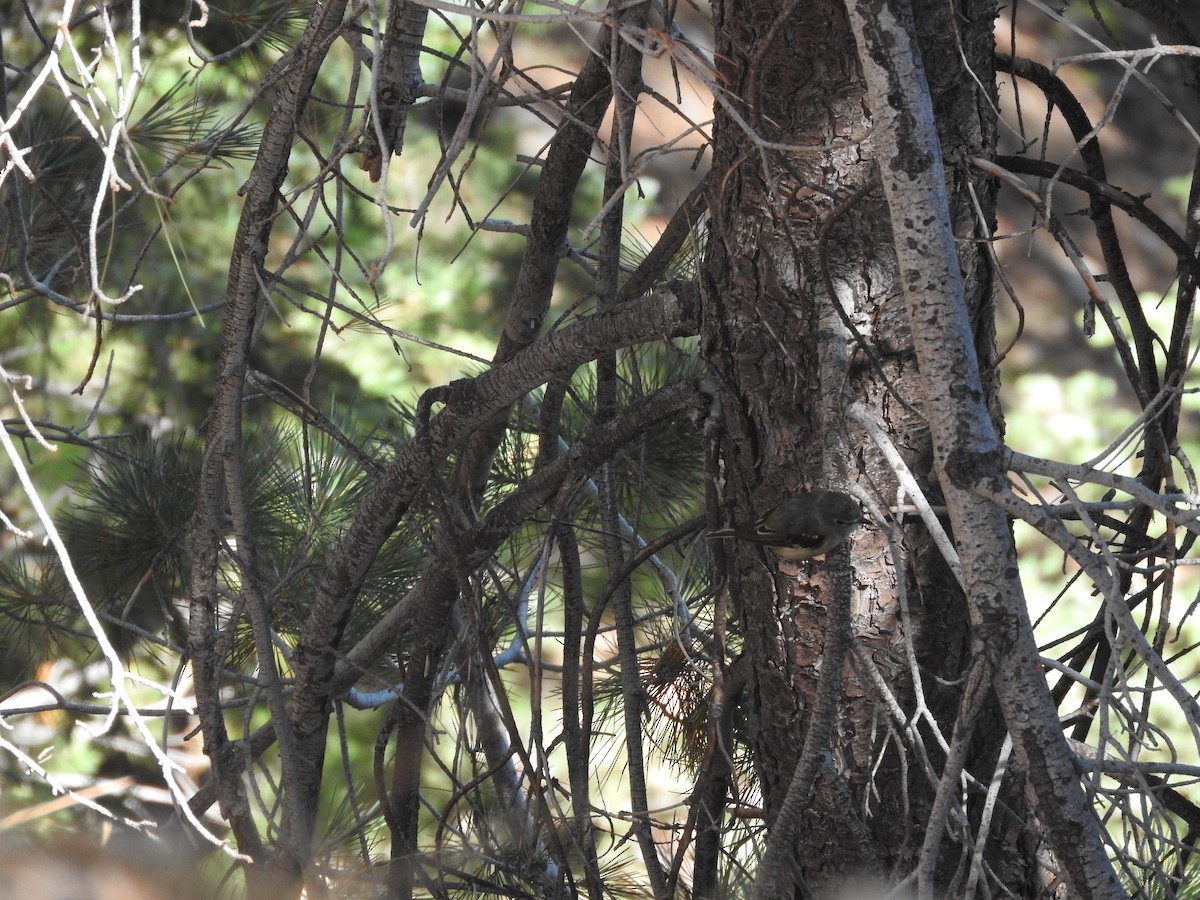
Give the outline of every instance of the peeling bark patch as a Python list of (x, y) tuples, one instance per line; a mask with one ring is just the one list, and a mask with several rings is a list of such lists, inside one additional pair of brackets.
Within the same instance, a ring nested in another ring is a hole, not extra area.
[[(904, 82), (910, 79), (926, 80), (919, 58), (913, 58), (908, 52), (908, 36), (898, 18), (883, 2), (862, 5), (871, 11), (864, 14), (866, 24), (863, 31), (872, 58), (891, 82), (885, 96), (886, 105), (896, 114), (892, 124), (895, 130), (897, 154), (888, 161), (887, 169), (894, 173), (902, 173), (911, 181), (940, 163), (936, 151), (924, 143), (921, 129), (907, 100), (911, 88)], [(908, 71), (901, 71), (896, 67), (897, 60), (904, 60), (912, 65)]]
[(933, 167), (938, 162), (935, 155), (913, 133), (921, 131), (916, 126), (914, 118), (910, 111), (898, 105), (902, 100), (900, 94), (889, 94), (889, 102), (897, 112), (895, 121), (898, 154), (889, 160), (889, 170), (894, 173), (901, 173), (910, 180), (915, 180)]
[(969, 403), (982, 403), (983, 399), (982, 392), (978, 386), (963, 381), (955, 384), (950, 388), (950, 396), (956, 400)]
[(951, 484), (960, 489), (970, 491), (977, 485), (994, 474), (1001, 462), (998, 452), (994, 450), (979, 451), (970, 447), (955, 446), (948, 453), (944, 467), (944, 471)]
[(934, 155), (914, 141), (906, 140), (911, 132), (903, 131), (900, 136), (906, 139), (900, 143), (904, 151), (892, 160), (893, 170), (898, 168), (910, 178), (914, 178), (931, 168), (935, 162)]

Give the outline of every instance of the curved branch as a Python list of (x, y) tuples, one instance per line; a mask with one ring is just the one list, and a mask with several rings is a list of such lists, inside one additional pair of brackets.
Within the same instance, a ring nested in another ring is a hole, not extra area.
[[(506, 363), (471, 379), (464, 379), (422, 397), (422, 409), (441, 401), (446, 407), (430, 420), (426, 434), (401, 448), (361, 507), (323, 572), (306, 626), (296, 651), (295, 686), (291, 720), (298, 733), (313, 734), (324, 731), (332, 698), (331, 681), (342, 683), (347, 676), (342, 666), (335, 680), (334, 669), (343, 631), (370, 566), (410, 504), (426, 474), (427, 459), (444, 457), (461, 445), (478, 426), (545, 381), (564, 376), (608, 349), (661, 338), (695, 333), (699, 321), (697, 300), (685, 293), (662, 290), (652, 296), (585, 319), (535, 344)], [(525, 494), (519, 492), (497, 508), (481, 528), (493, 527)], [(351, 684), (362, 670), (357, 667), (348, 677)], [(529, 481), (548, 478), (545, 471)], [(577, 459), (578, 448), (567, 460)], [(557, 462), (547, 472), (565, 463)]]
[[(925, 382), (926, 412), (935, 446), (935, 464), (959, 546), (975, 640), (996, 671), (995, 688), (1019, 758), (1028, 773), (1033, 806), (1055, 842), (1053, 848), (1075, 893), (1093, 897), (1125, 897), (1106, 854), (1096, 815), (1087, 803), (1045, 682), (1037, 665), (1038, 654), (1017, 570), (1013, 538), (1002, 510), (977, 493), (990, 484), (1003, 482), (1001, 446), (987, 408), (966, 305), (939, 144), (928, 85), (915, 41), (911, 10), (906, 0), (853, 0), (847, 4), (856, 39), (882, 162), (881, 170), (919, 370)], [(920, 885), (926, 896), (933, 886)]]
[[(1154, 355), (1154, 334), (1147, 321), (1129, 275), (1121, 245), (1112, 219), (1110, 201), (1105, 197), (1093, 195), (1090, 211), (1108, 271), (1108, 279), (1115, 289), (1122, 307), (1128, 319), (1139, 361), (1140, 382), (1132, 385), (1144, 406), (1158, 393), (1160, 382)], [(1107, 183), (1106, 169), (1093, 126), (1082, 106), (1066, 85), (1046, 67), (1030, 60), (999, 53), (996, 58), (997, 70), (1008, 72), (1031, 82), (1041, 89), (1049, 103), (1060, 110), (1075, 139), (1089, 176), (1101, 183)]]
[(752, 894), (753, 900), (772, 900), (776, 895), (786, 865), (793, 852), (794, 838), (811, 799), (817, 777), (833, 743), (832, 737), (839, 710), (845, 665), (852, 639), (852, 605), (849, 601), (853, 576), (848, 547), (844, 544), (829, 555), (830, 585), (836, 599), (825, 607), (827, 616), (816, 701), (807, 725), (804, 742), (785, 797), (770, 830), (766, 848), (755, 879)]
[(265, 604), (256, 587), (255, 544), (243, 472), (242, 401), (260, 294), (259, 274), (275, 219), (275, 211), (297, 126), (322, 62), (340, 28), (346, 5), (344, 0), (334, 0), (315, 9), (295, 54), (280, 62), (288, 71), (264, 128), (260, 150), (243, 192), (246, 198), (234, 240), (229, 273), (214, 398), (207, 419), (207, 432), (196, 504), (188, 646), (196, 681), (197, 706), (204, 728), (204, 750), (211, 758), (223, 812), (232, 820), (242, 850), (262, 859), (265, 851), (240, 778), (242, 751), (229, 741), (220, 704), (217, 640), (218, 571), (220, 550), (226, 531), (226, 508), (232, 513), (239, 566), (258, 656), (268, 687), (266, 694), (279, 739), (284, 793), (287, 798), (279, 847), (284, 864), (276, 871), (249, 874), (274, 882), (257, 886), (270, 892), (294, 889), (311, 853), (311, 830), (316, 811), (316, 788), (324, 754), (324, 742), (297, 743), (289, 729)]
[(1094, 202), (1101, 201), (1119, 208), (1145, 226), (1169, 248), (1176, 257), (1179, 268), (1194, 279), (1200, 280), (1200, 261), (1182, 236), (1146, 205), (1144, 196), (1136, 196), (1107, 182), (1100, 181), (1088, 174), (1044, 160), (1021, 156), (1001, 155), (995, 159), (995, 163), (1012, 172), (1047, 178), (1056, 178), (1071, 186), (1088, 193)]

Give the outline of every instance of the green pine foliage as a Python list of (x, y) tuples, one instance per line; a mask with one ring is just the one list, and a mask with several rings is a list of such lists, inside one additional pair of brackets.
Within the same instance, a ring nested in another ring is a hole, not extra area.
[[(178, 437), (132, 441), (86, 464), (72, 507), (60, 517), (60, 527), (73, 563), (91, 600), (112, 617), (119, 644), (129, 653), (141, 640), (156, 636), (182, 642), (190, 573), (188, 550), (199, 475), (200, 447), (196, 440)], [(270, 604), (273, 625), (283, 636), (295, 634), (303, 622), (324, 561), (370, 484), (357, 459), (338, 441), (321, 432), (294, 426), (259, 430), (248, 435), (246, 483), (258, 556), (258, 587)], [(391, 541), (373, 572), (360, 622), (351, 624), (352, 633), (367, 627), (387, 600), (403, 593), (416, 577), (423, 554), (408, 532)], [(246, 575), (230, 566), (225, 570), (225, 585), (231, 603)], [(61, 625), (70, 618), (68, 604), (48, 624)], [(252, 643), (233, 653), (246, 661), (252, 657)], [(231, 527), (227, 540), (236, 540)]]

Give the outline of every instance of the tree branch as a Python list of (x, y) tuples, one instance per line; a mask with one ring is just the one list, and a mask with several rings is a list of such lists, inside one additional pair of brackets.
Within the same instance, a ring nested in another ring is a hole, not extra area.
[(988, 655), (996, 673), (995, 687), (1020, 760), (1028, 772), (1035, 811), (1053, 837), (1055, 851), (1075, 892), (1092, 898), (1125, 896), (1105, 853), (1098, 822), (1079, 785), (1073, 761), (1037, 661), (1038, 655), (1019, 578), (1013, 541), (1003, 511), (975, 492), (985, 485), (1003, 482), (1001, 447), (987, 409), (964, 296), (946, 189), (946, 180), (928, 87), (915, 42), (908, 0), (847, 0), (882, 158), (882, 173), (919, 370), (926, 383), (925, 402), (935, 447), (935, 463), (956, 534), (978, 651)]

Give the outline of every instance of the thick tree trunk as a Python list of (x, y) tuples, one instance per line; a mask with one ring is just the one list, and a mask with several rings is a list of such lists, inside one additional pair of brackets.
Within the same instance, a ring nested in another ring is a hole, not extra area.
[[(925, 386), (925, 408), (933, 437), (936, 471), (944, 490), (949, 519), (959, 531), (962, 581), (969, 596), (976, 654), (965, 689), (949, 759), (966, 756), (960, 728), (969, 736), (973, 724), (971, 708), (993, 684), (1011, 736), (1015, 758), (1028, 779), (1032, 810), (1047, 831), (1058, 877), (1077, 895), (1092, 898), (1125, 896), (1106, 855), (1099, 822), (1079, 781), (1075, 758), (1064, 737), (1041, 670), (1016, 561), (1016, 549), (1005, 514), (990, 498), (1007, 490), (1000, 442), (986, 407), (978, 357), (972, 346), (971, 323), (976, 320), (967, 307), (943, 164), (934, 127), (936, 116), (907, 0), (888, 0), (881, 4), (854, 0), (849, 5), (872, 110), (880, 131), (881, 176), (893, 230), (904, 238), (895, 242), (914, 345)], [(947, 820), (936, 812), (927, 829), (918, 884), (922, 900), (937, 890), (928, 860), (941, 839)], [(958, 780), (949, 761), (936, 804), (945, 808)]]
[[(926, 492), (935, 493), (932, 447), (897, 268), (855, 41), (841, 0), (780, 4), (770, 0), (726, 0), (715, 9), (721, 82), (741, 101), (719, 109), (716, 127), (703, 350), (725, 385), (724, 516), (745, 522), (795, 491), (857, 483), (877, 512), (896, 502), (898, 457)], [(861, 870), (896, 879), (915, 871), (945, 755), (931, 723), (949, 740), (971, 660), (969, 616), (961, 588), (925, 526), (916, 523), (889, 537), (882, 527), (858, 532), (849, 559), (835, 552), (827, 562), (783, 563), (753, 547), (738, 545), (727, 562), (730, 591), (753, 676), (747, 692), (749, 734), (770, 830), (795, 830), (787, 845), (810, 889)], [(918, 13), (946, 157), (990, 155), (993, 135), (979, 130), (991, 117), (991, 9), (964, 19), (944, 4), (925, 3)], [(1010, 891), (1033, 894), (1032, 843), (1024, 835), (1021, 792), (1009, 782), (987, 846), (988, 863)], [(828, 741), (811, 742), (826, 646), (827, 610), (848, 603), (854, 640), (840, 693), (840, 712)], [(990, 360), (992, 285), (987, 260), (976, 244), (960, 240), (960, 258), (981, 359)], [(989, 782), (1005, 732), (994, 698), (986, 691), (966, 767)], [(805, 740), (809, 749), (828, 749), (797, 822), (779, 820)], [(964, 174), (953, 175), (954, 233), (962, 240), (979, 234)], [(937, 858), (936, 881), (947, 891), (970, 849), (946, 842)], [(991, 215), (991, 188), (973, 185), (986, 218)], [(929, 717), (908, 729), (896, 710), (909, 716), (924, 705)], [(978, 79), (965, 69), (960, 46)]]

